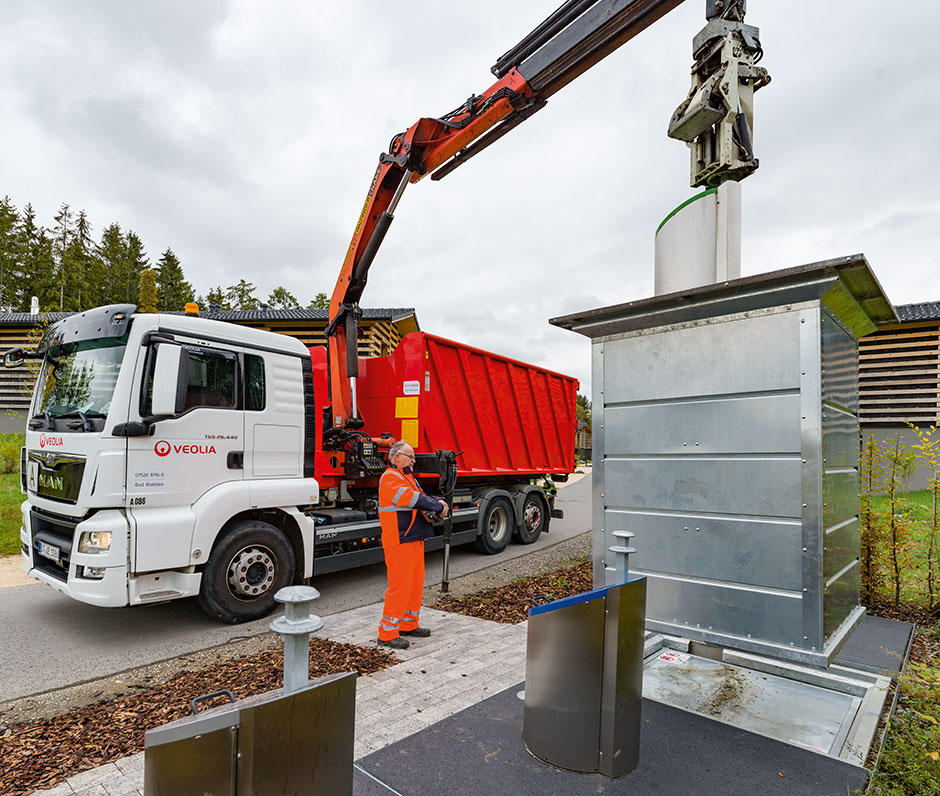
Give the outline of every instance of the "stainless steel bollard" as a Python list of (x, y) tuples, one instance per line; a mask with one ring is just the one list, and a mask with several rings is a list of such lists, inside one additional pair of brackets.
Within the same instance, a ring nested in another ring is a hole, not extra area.
[(309, 644), (310, 634), (324, 627), (324, 619), (311, 614), (312, 602), (320, 596), (315, 588), (308, 586), (289, 586), (281, 589), (275, 595), (276, 600), (285, 605), (285, 615), (274, 620), (270, 626), (272, 631), (284, 637), (284, 667), (283, 688), (285, 692), (298, 691), (309, 684)]
[(616, 578), (614, 583), (619, 584), (626, 583), (629, 575), (629, 555), (637, 552), (636, 548), (623, 544), (633, 538), (635, 534), (629, 531), (615, 530), (611, 534), (619, 543), (608, 548), (608, 550), (614, 554), (615, 574)]

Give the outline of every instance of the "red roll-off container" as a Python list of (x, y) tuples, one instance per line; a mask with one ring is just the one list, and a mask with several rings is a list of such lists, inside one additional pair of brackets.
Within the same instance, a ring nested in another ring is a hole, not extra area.
[(360, 358), (357, 397), (359, 415), (366, 421), (363, 431), (375, 437), (387, 432), (410, 443), (417, 452), (431, 453), (438, 449), (458, 451), (458, 477), (486, 477), (570, 473), (574, 468), (577, 379), (420, 331), (405, 335), (392, 355), (380, 358)]

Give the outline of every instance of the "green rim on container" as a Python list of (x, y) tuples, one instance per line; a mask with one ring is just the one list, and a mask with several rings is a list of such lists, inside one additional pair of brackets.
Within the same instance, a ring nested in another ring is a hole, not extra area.
[(666, 223), (681, 210), (690, 204), (707, 195), (712, 194), (717, 192), (718, 188), (711, 188), (690, 198), (682, 203), (670, 212), (663, 220), (658, 227), (655, 234), (658, 235), (659, 232)]

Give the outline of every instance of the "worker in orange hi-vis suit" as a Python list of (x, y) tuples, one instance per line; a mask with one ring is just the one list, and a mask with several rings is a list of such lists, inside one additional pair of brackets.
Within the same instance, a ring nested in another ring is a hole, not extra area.
[(433, 535), (433, 528), (422, 512), (427, 511), (446, 516), (449, 507), (445, 501), (425, 495), (412, 473), (415, 457), (412, 447), (402, 439), (391, 446), (388, 459), (390, 465), (382, 475), (379, 486), (379, 514), (382, 531), (382, 542), (387, 570), (388, 586), (385, 595), (383, 614), (379, 624), (378, 643), (397, 649), (408, 649), (409, 641), (401, 636), (430, 637), (430, 630), (419, 626), (419, 618), (424, 582), (424, 540)]

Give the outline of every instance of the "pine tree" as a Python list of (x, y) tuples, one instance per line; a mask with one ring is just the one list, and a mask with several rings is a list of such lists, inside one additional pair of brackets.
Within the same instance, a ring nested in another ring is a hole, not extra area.
[(225, 295), (226, 300), (233, 309), (248, 310), (260, 309), (261, 301), (253, 294), (257, 287), (243, 278), (239, 282), (226, 288)]
[(124, 236), (118, 223), (112, 223), (102, 231), (101, 240), (96, 249), (96, 261), (95, 270), (99, 273), (101, 278), (99, 295), (97, 303), (104, 305), (122, 302), (126, 302), (121, 281), (124, 270), (124, 264), (127, 257), (127, 248)]
[(73, 215), (68, 203), (63, 203), (54, 218), (56, 225), (53, 231), (54, 251), (56, 266), (56, 272), (55, 276), (58, 290), (58, 310), (65, 310), (65, 295), (68, 276), (73, 271), (74, 265), (71, 260), (71, 244), (75, 233)]
[(158, 268), (157, 276), (158, 290), (157, 305), (161, 311), (168, 311), (183, 310), (187, 302), (193, 301), (194, 293), (192, 285), (185, 280), (182, 268), (179, 260), (171, 248), (166, 248), (157, 264)]
[(66, 276), (65, 309), (73, 311), (81, 311), (98, 305), (96, 290), (92, 289), (92, 285), (101, 285), (92, 281), (94, 275), (94, 245), (91, 238), (91, 225), (84, 210), (80, 210), (76, 220), (73, 237), (69, 247), (68, 258), (70, 269)]
[(5, 308), (15, 309), (17, 304), (16, 286), (19, 282), (22, 275), (20, 264), (16, 230), (19, 222), (19, 215), (9, 196), (5, 196), (0, 203), (0, 308)]
[(137, 303), (138, 311), (144, 313), (157, 313), (157, 273), (154, 269), (146, 268), (140, 273), (140, 288)]
[(268, 295), (267, 303), (271, 308), (288, 309), (295, 309), (300, 308), (300, 302), (285, 288), (279, 285)]
[(320, 292), (308, 303), (307, 308), (328, 309), (329, 307), (329, 299), (326, 293)]
[(134, 231), (128, 231), (125, 237), (126, 253), (121, 275), (120, 289), (123, 293), (123, 302), (132, 304), (139, 294), (140, 286), (140, 276), (144, 269), (149, 268), (149, 259), (146, 255), (142, 241)]
[(225, 292), (220, 285), (209, 290), (206, 296), (204, 303), (209, 307), (221, 310), (231, 310), (232, 306), (227, 297)]
[(46, 230), (36, 224), (36, 214), (31, 204), (26, 204), (17, 231), (17, 246), (21, 259), (22, 275), (21, 290), (18, 294), (18, 303), (21, 311), (29, 311), (32, 296), (38, 296), (40, 308), (47, 311), (58, 306), (58, 293), (56, 280), (54, 244)]

